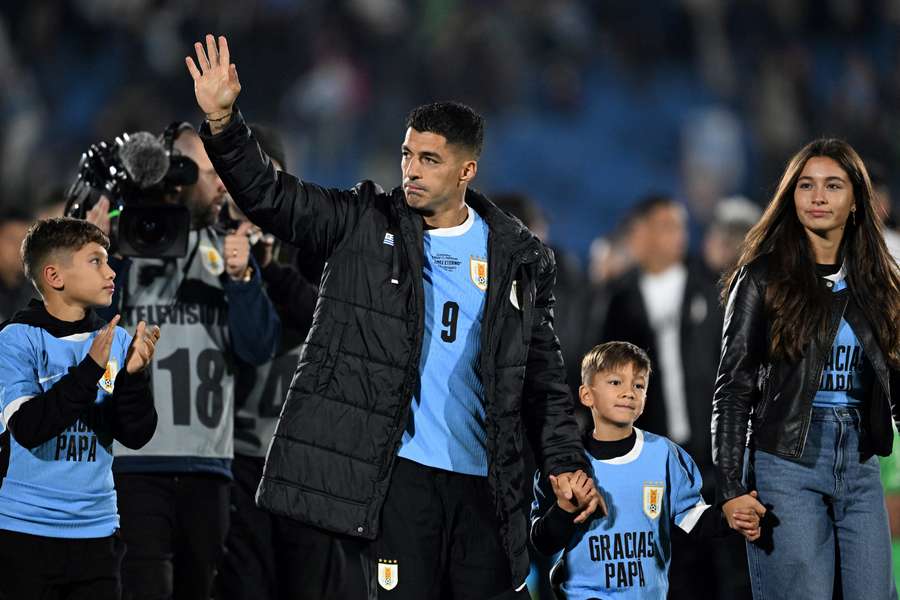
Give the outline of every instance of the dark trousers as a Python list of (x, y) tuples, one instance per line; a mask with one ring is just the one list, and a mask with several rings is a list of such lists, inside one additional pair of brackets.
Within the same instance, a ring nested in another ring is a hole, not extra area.
[(230, 482), (222, 476), (201, 474), (130, 474), (116, 473), (115, 478), (122, 537), (128, 548), (122, 567), (123, 592), (125, 600), (205, 600), (210, 598), (217, 564), (221, 556), (228, 527)]
[(371, 598), (405, 600), (477, 600), (530, 598), (525, 588), (516, 593), (513, 587), (524, 583), (512, 581), (508, 557), (501, 541), (487, 478), (459, 474), (423, 466), (404, 459), (398, 459), (383, 509), (380, 534), (367, 551)]
[(124, 549), (124, 545), (118, 533), (108, 537), (83, 539), (53, 538), (0, 530), (0, 600), (119, 600), (122, 592), (119, 575)]
[[(216, 585), (218, 600), (344, 600), (350, 596), (350, 589), (360, 589), (365, 586), (359, 561), (361, 542), (342, 538), (291, 519), (275, 515), (256, 507), (255, 494), (262, 474), (264, 459), (237, 455), (232, 462), (234, 480), (231, 490), (231, 523)], [(345, 547), (349, 549), (354, 559), (348, 563)]]

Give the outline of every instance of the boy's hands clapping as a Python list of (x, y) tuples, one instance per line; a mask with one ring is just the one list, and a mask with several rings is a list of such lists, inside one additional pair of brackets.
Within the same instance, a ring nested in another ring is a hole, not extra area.
[(155, 352), (156, 343), (160, 337), (160, 328), (156, 324), (148, 327), (144, 321), (140, 321), (138, 325), (133, 339), (126, 356), (126, 369), (128, 373), (133, 374), (146, 368), (150, 363)]
[(92, 343), (89, 351), (89, 355), (97, 365), (105, 369), (109, 360), (112, 343), (115, 336), (115, 328), (120, 319), (120, 315), (116, 315), (109, 323), (99, 330)]

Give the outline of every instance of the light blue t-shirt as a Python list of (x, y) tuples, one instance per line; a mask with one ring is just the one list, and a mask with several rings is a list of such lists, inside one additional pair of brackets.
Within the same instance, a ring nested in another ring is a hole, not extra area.
[(427, 466), (464, 474), (487, 476), (487, 459), (483, 385), (476, 369), (480, 354), (480, 341), (487, 286), (487, 223), (470, 207), (466, 221), (457, 227), (429, 230), (424, 232), (424, 264), (425, 328), (420, 366), (421, 386), (412, 399), (410, 418), (402, 438), (399, 456)]
[[(861, 406), (864, 401), (872, 382), (872, 370), (868, 364), (861, 344), (848, 322), (842, 318), (836, 335), (824, 366), (819, 388), (813, 400), (813, 406), (820, 407), (847, 406), (856, 407)], [(827, 278), (833, 282), (832, 290), (837, 293), (847, 288), (843, 267), (839, 272)]]
[[(0, 331), (0, 406), (3, 415), (0, 421), (0, 453), (8, 452), (8, 456), (0, 456), (0, 529), (48, 537), (71, 538), (90, 538), (111, 536), (119, 525), (112, 469), (112, 439), (103, 441), (80, 419), (56, 437), (32, 449), (19, 445), (7, 429), (7, 422), (17, 409), (32, 398), (50, 389), (70, 368), (78, 365), (87, 355), (98, 330), (57, 338), (42, 328), (14, 322)], [(117, 326), (111, 350), (107, 371), (97, 384), (96, 404), (111, 401), (117, 373), (125, 367), (125, 357), (132, 337), (122, 328)]]
[[(702, 479), (698, 468), (687, 452), (666, 438), (635, 428), (636, 440), (631, 452), (616, 458), (601, 461), (587, 454), (594, 471), (595, 484), (605, 500), (610, 514), (592, 520), (586, 527), (579, 528), (564, 550), (563, 558), (566, 575), (561, 587), (567, 600), (585, 600), (593, 598), (650, 599), (665, 598), (668, 590), (668, 571), (671, 560), (671, 529), (673, 524), (688, 533), (694, 528), (704, 511), (709, 508), (701, 496)], [(555, 500), (553, 496), (545, 497), (536, 483), (532, 517), (543, 516)]]

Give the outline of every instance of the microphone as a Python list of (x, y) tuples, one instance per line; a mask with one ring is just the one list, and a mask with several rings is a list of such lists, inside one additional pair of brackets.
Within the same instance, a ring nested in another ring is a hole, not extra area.
[(131, 179), (139, 189), (145, 189), (155, 185), (162, 181), (169, 169), (170, 163), (169, 157), (164, 146), (158, 138), (149, 132), (140, 131), (129, 134), (125, 134), (115, 140), (119, 146), (118, 152), (121, 163)]

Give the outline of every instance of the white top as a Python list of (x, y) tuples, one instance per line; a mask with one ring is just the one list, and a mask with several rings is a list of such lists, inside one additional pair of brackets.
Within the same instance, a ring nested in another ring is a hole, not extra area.
[(667, 418), (667, 437), (678, 443), (683, 443), (689, 439), (691, 434), (688, 416), (680, 342), (681, 312), (687, 276), (687, 270), (684, 265), (678, 264), (658, 274), (642, 274), (639, 284), (644, 303), (651, 326), (655, 333), (662, 375), (662, 386)]

